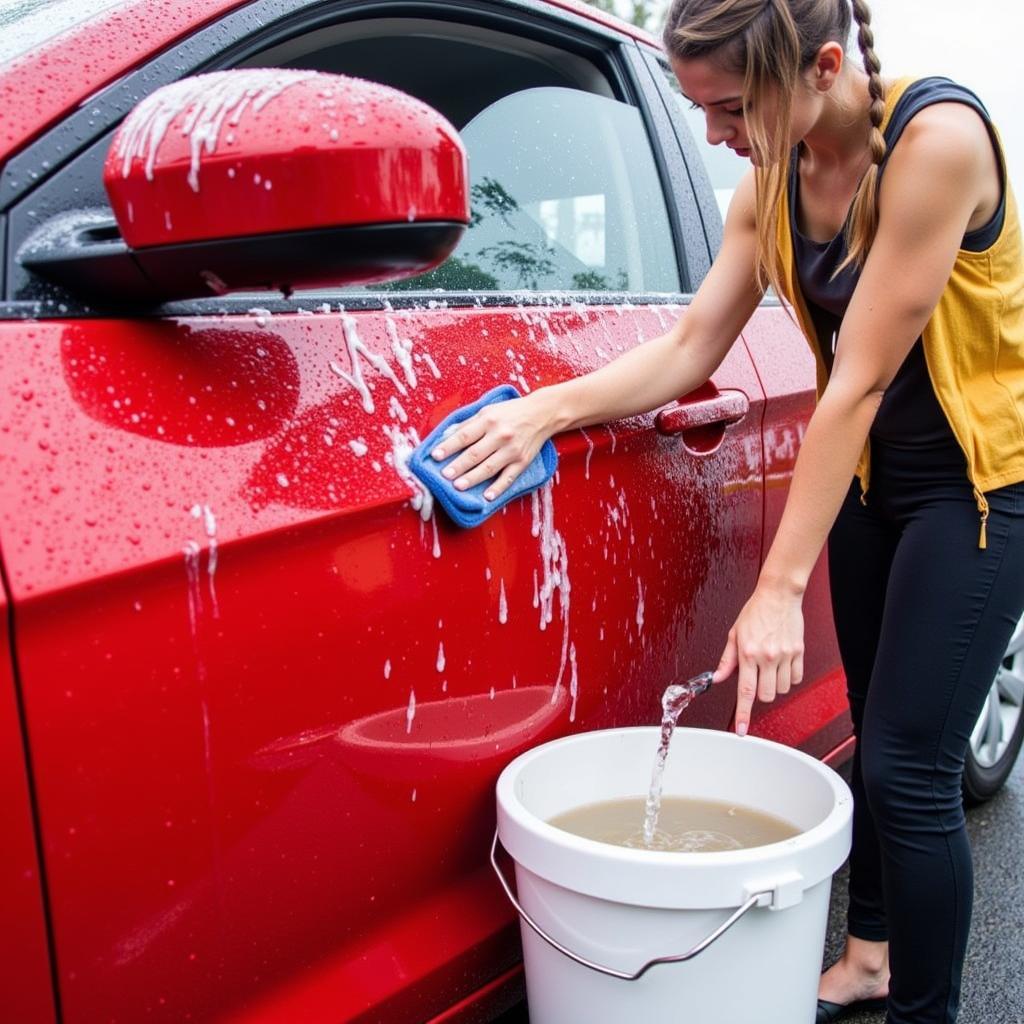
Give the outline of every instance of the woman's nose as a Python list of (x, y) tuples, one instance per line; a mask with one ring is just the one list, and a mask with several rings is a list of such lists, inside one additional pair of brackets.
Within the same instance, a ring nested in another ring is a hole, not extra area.
[(708, 117), (706, 135), (708, 143), (713, 146), (729, 140), (735, 136), (735, 129), (729, 125), (720, 123)]

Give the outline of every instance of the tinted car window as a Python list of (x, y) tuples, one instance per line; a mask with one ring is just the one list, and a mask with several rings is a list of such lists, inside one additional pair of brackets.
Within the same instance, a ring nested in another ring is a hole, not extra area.
[(436, 108), (458, 129), (468, 151), (471, 189), (471, 224), (451, 259), (425, 275), (373, 287), (373, 291), (432, 290), (575, 290), (679, 292), (681, 285), (666, 203), (647, 133), (639, 109), (617, 99), (608, 79), (590, 60), (545, 43), (482, 27), (413, 18), (382, 18), (332, 27), (289, 42), (249, 59), (246, 64), (316, 69), (370, 79), (403, 90)]
[(639, 110), (624, 103), (571, 88), (531, 88), (503, 98), (476, 116), (460, 133), (470, 155), (472, 223), (454, 255), (433, 272), (400, 283), (399, 287), (492, 290), (575, 290), (678, 291), (679, 280), (664, 197)]

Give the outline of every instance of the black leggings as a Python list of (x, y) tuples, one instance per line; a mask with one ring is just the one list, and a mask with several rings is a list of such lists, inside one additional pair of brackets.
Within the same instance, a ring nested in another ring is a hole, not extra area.
[(872, 478), (865, 507), (855, 479), (829, 536), (828, 553), (833, 611), (857, 743), (851, 780), (854, 799), (848, 926), (850, 935), (874, 941), (888, 940), (891, 972), (887, 1024), (953, 1024), (958, 1013), (962, 967), (971, 918), (973, 874), (961, 794), (962, 771), (969, 738), (1024, 605), (1024, 482), (985, 493), (990, 505), (986, 550), (978, 549), (979, 515), (960, 448), (900, 449), (872, 441)]

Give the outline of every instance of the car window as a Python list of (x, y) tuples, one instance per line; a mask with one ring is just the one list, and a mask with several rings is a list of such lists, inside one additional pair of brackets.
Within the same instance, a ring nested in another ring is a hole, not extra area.
[(724, 145), (712, 146), (707, 142), (705, 117), (703, 111), (693, 108), (688, 100), (683, 96), (677, 79), (671, 69), (658, 62), (696, 144), (700, 156), (713, 186), (719, 209), (724, 220), (732, 194), (744, 175), (751, 167), (749, 161), (736, 156)]
[(503, 98), (476, 116), (461, 133), (469, 155), (472, 213), (470, 226), (453, 256), (433, 272), (390, 286), (401, 288), (519, 290), (678, 291), (680, 287), (667, 211), (656, 167), (638, 109), (625, 103), (573, 89), (549, 87), (524, 90)]
[[(456, 250), (442, 266), (413, 278), (372, 286), (373, 291), (433, 290), (458, 291), (572, 290), (677, 292), (682, 288), (664, 191), (639, 109), (618, 99), (606, 75), (590, 60), (548, 44), (481, 27), (413, 18), (383, 18), (336, 26), (278, 46), (247, 60), (245, 65), (308, 68), (367, 78), (400, 89), (437, 108), (459, 131), (469, 156), (471, 223)], [(365, 286), (335, 290), (365, 293)]]

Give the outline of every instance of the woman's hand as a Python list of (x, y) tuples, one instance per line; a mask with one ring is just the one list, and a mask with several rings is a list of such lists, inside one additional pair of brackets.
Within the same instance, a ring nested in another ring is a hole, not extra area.
[(738, 735), (746, 735), (755, 696), (766, 702), (774, 701), (776, 694), (785, 694), (803, 679), (803, 635), (802, 594), (760, 582), (729, 632), (727, 644), (712, 681), (719, 682), (729, 677), (739, 664), (739, 673), (735, 729)]
[(457, 489), (464, 490), (493, 477), (498, 477), (484, 494), (485, 500), (496, 500), (531, 462), (547, 439), (555, 432), (551, 405), (543, 389), (526, 396), (486, 405), (435, 447), (431, 454), (435, 460), (442, 461), (457, 451), (462, 453), (443, 469), (444, 477), (452, 481)]

